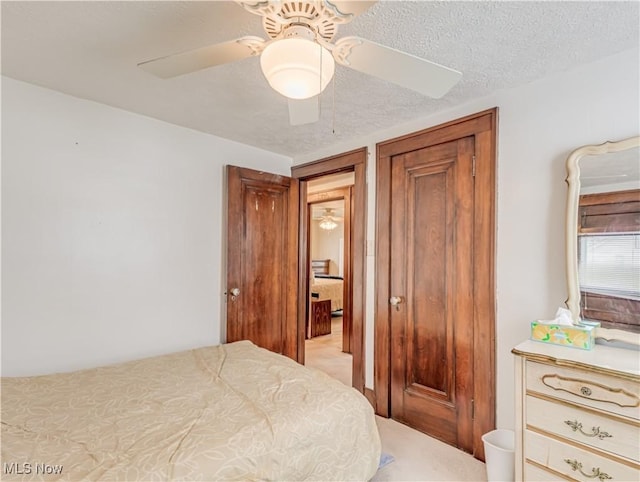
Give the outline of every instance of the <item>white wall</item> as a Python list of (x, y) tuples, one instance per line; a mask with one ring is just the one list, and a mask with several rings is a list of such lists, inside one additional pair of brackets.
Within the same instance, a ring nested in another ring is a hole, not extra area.
[[(436, 125), (493, 107), (499, 107), (497, 234), (497, 423), (499, 427), (513, 427), (514, 421), (513, 346), (528, 337), (528, 323), (537, 318), (550, 318), (566, 298), (564, 239), (565, 195), (565, 161), (572, 150), (583, 145), (627, 138), (640, 133), (639, 50), (635, 49), (520, 87), (503, 91), (452, 110), (408, 124), (398, 126), (294, 159), (297, 164), (366, 146), (369, 150), (367, 237), (371, 246), (374, 235), (375, 185), (375, 143)], [(368, 251), (367, 267), (368, 271), (366, 325), (366, 386), (373, 387), (373, 253)]]
[(221, 282), (223, 262), (223, 164), (232, 164), (285, 174), (290, 173), (290, 158), (2, 77), (2, 375), (14, 376), (74, 369), (221, 342), (223, 302)]
[(344, 225), (343, 221), (335, 221), (339, 225), (334, 229), (330, 231), (319, 228), (319, 221), (312, 221), (311, 226), (311, 259), (329, 259), (329, 274), (343, 276), (342, 255), (342, 248), (344, 244)]

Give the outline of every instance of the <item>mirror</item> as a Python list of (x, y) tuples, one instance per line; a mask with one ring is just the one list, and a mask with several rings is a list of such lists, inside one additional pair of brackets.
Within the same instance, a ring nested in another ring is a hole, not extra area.
[(640, 346), (640, 136), (626, 140), (582, 147), (574, 151), (567, 160), (568, 185), (566, 239), (568, 296), (567, 304), (574, 320), (597, 320), (602, 324), (596, 331), (596, 337), (609, 341), (618, 341)]

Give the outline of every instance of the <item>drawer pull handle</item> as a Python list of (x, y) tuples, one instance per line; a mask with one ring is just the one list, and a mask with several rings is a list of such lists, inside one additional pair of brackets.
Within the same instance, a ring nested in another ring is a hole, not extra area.
[(611, 476), (603, 472), (601, 472), (599, 467), (595, 468), (592, 468), (592, 473), (588, 474), (582, 471), (582, 464), (576, 460), (564, 459), (565, 462), (570, 465), (573, 471), (577, 471), (585, 477), (590, 478), (597, 478), (601, 481), (613, 479)]
[(591, 433), (584, 432), (582, 429), (583, 427), (582, 423), (581, 423), (576, 420), (572, 421), (567, 419), (564, 423), (571, 427), (574, 432), (578, 431), (585, 436), (590, 437), (597, 437), (601, 440), (607, 438), (614, 437), (607, 432), (600, 430), (600, 427), (592, 427)]
[(595, 382), (573, 378), (566, 377), (556, 374), (546, 374), (541, 377), (541, 382), (546, 386), (554, 390), (564, 391), (576, 396), (599, 402), (615, 404), (621, 407), (640, 407), (640, 398), (639, 396), (620, 387), (610, 387)]

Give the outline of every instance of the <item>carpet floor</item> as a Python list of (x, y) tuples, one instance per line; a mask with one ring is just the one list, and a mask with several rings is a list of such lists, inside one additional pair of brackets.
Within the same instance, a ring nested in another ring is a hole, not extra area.
[[(394, 481), (486, 481), (485, 464), (468, 454), (393, 420), (376, 416), (379, 431), (382, 443), (383, 454), (394, 460), (386, 459), (384, 464), (372, 479), (373, 482)], [(321, 370), (351, 387), (352, 355), (342, 353), (342, 317), (333, 317), (332, 322), (332, 333), (305, 341), (306, 365)]]

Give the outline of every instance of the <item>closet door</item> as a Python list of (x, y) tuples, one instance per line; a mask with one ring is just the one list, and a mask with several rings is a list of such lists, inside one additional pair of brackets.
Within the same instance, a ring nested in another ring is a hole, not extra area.
[(391, 325), (391, 413), (393, 417), (467, 451), (472, 452), (472, 416), (471, 401), (473, 397), (473, 215), (474, 186), (472, 171), (474, 138), (465, 138), (394, 157), (392, 168), (391, 289), (392, 296)]
[(482, 435), (495, 427), (495, 165), (497, 108), (377, 144), (376, 273), (375, 381), (376, 411), (379, 415), (392, 417), (484, 459)]

